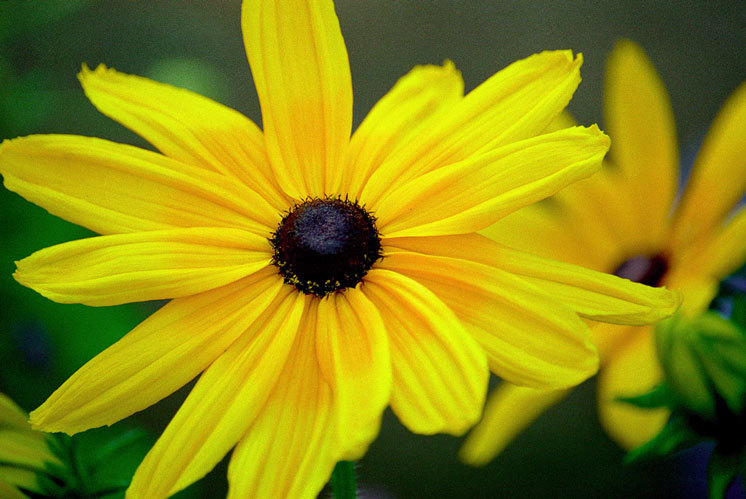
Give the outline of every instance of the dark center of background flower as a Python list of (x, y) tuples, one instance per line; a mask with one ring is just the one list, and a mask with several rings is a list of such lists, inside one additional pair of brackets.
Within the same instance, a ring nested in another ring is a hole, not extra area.
[(651, 286), (659, 286), (668, 269), (668, 260), (662, 255), (658, 254), (653, 256), (638, 255), (625, 260), (612, 274), (632, 281)]
[(274, 249), (273, 263), (278, 267), (285, 283), (294, 285), (303, 293), (324, 296), (332, 292), (355, 286), (381, 256), (381, 245), (374, 217), (356, 202), (337, 198), (313, 198), (294, 206), (282, 220), (270, 241)]

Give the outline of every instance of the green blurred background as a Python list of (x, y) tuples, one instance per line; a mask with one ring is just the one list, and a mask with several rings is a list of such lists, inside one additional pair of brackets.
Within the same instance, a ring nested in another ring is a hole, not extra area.
[[(644, 45), (668, 87), (677, 121), (682, 161), (689, 163), (719, 106), (746, 76), (746, 2), (540, 1), (379, 1), (336, 1), (338, 13), (350, 56), (355, 96), (355, 123), (359, 123), (373, 104), (413, 65), (453, 60), (463, 73), (468, 90), (514, 60), (545, 49), (569, 48), (584, 53), (583, 81), (569, 108), (582, 124), (602, 123), (601, 98), (605, 59), (617, 38), (628, 37)], [(259, 109), (243, 47), (240, 29), (240, 2), (72, 1), (0, 1), (0, 137), (8, 138), (35, 133), (74, 133), (150, 147), (135, 135), (97, 112), (81, 92), (76, 76), (83, 62), (92, 67), (100, 64), (189, 88), (241, 111), (260, 124)], [(665, 462), (621, 466), (622, 451), (606, 438), (595, 417), (594, 384), (591, 380), (543, 417), (490, 465), (475, 470), (459, 463), (455, 456), (462, 440), (446, 436), (426, 437), (412, 435), (388, 412), (380, 435), (358, 467), (360, 485), (367, 497), (702, 497), (706, 449), (696, 449)], [(78, 367), (116, 340), (160, 305), (151, 303), (102, 308), (54, 304), (12, 281), (13, 261), (49, 245), (90, 235), (4, 190), (0, 192), (0, 303), (0, 389), (28, 410), (37, 406)], [(94, 430), (83, 437), (92, 447), (130, 428), (143, 428), (149, 435), (123, 451), (105, 472), (113, 477), (127, 478), (188, 393), (182, 390), (157, 405), (109, 429)], [(179, 497), (216, 497), (225, 496), (225, 462)]]

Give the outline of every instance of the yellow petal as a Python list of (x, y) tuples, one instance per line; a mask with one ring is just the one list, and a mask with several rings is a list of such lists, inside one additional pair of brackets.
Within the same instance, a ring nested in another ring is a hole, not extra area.
[(207, 98), (187, 90), (156, 82), (145, 78), (118, 72), (100, 65), (92, 72), (85, 64), (78, 77), (87, 96), (99, 111), (139, 134), (166, 155), (185, 163), (204, 167), (210, 170), (234, 177), (262, 195), (278, 212), (286, 209), (290, 202), (285, 198), (275, 180), (267, 159), (262, 133), (253, 122), (240, 113)]
[(11, 398), (0, 392), (0, 427), (7, 426), (14, 427), (18, 429), (31, 429), (27, 421), (27, 415)]
[(405, 252), (392, 252), (387, 254), (378, 267), (392, 270), (412, 278), (429, 289), (452, 310), (487, 353), (491, 370), (500, 377), (513, 383), (545, 388), (562, 388), (580, 383), (596, 372), (598, 367), (598, 357), (586, 326), (570, 308), (561, 306), (554, 297), (546, 295), (539, 289), (500, 269), (460, 259)]
[(609, 144), (608, 138), (594, 126), (588, 129), (580, 127), (562, 130), (514, 143), (423, 175), (384, 195), (380, 203), (372, 205), (382, 233), (390, 237), (423, 236), (473, 232), (487, 227), (512, 211), (547, 197), (576, 180), (586, 177), (599, 169)]
[(91, 428), (111, 424), (153, 404), (185, 384), (218, 358), (233, 341), (242, 334), (257, 317), (263, 314), (282, 286), (281, 281), (273, 269), (268, 269), (229, 285), (197, 295), (173, 300), (155, 313), (118, 341), (79, 369), (36, 410), (31, 413), (31, 421), (34, 427), (50, 432), (61, 431), (72, 434)]
[(1, 477), (0, 478), (0, 497), (8, 499), (28, 499), (28, 496), (22, 493), (15, 487)]
[(582, 62), (582, 56), (574, 57), (570, 51), (555, 51), (537, 54), (512, 64), (494, 75), (470, 93), (456, 106), (409, 144), (392, 154), (374, 174), (366, 185), (361, 197), (368, 204), (376, 203), (395, 183), (408, 180), (422, 174), (512, 142), (532, 137), (543, 131), (568, 103), (580, 80), (579, 69)]
[(553, 119), (549, 124), (543, 131), (543, 133), (548, 133), (571, 127), (578, 126), (579, 124), (573, 115), (566, 110), (564, 110)]
[(677, 247), (688, 243), (718, 226), (743, 195), (746, 190), (746, 83), (742, 83), (735, 91), (723, 106), (710, 129), (691, 172), (691, 176), (677, 213), (674, 224), (675, 235), (673, 245)]
[[(654, 230), (650, 232), (639, 229), (638, 219), (645, 214), (644, 202), (636, 195), (629, 179), (625, 178), (618, 170), (606, 163), (601, 171), (562, 190), (553, 198), (568, 214), (568, 226), (560, 228), (572, 232), (578, 239), (578, 244), (586, 247), (586, 253), (597, 251), (601, 252), (606, 263), (595, 270), (611, 272), (632, 255), (660, 253), (661, 242)], [(571, 262), (587, 266), (586, 262)]]
[(233, 452), (228, 471), (229, 489), (228, 498), (244, 498), (248, 497), (267, 498), (315, 498), (329, 478), (335, 464), (341, 455), (334, 436), (336, 432), (335, 401), (331, 387), (322, 374), (317, 357), (315, 332), (317, 320), (315, 307), (311, 307), (305, 315), (296, 342), (285, 363), (284, 369), (267, 402), (260, 408), (260, 412)]
[(263, 231), (274, 230), (279, 220), (277, 212), (257, 193), (228, 177), (197, 167), (190, 166), (151, 151), (90, 137), (55, 135), (37, 135), (2, 142), (0, 146), (0, 169), (6, 187), (62, 218), (102, 234), (194, 226), (237, 227)]
[(638, 208), (627, 216), (636, 217), (637, 229), (659, 243), (663, 235), (677, 186), (678, 160), (675, 123), (666, 88), (640, 46), (630, 41), (620, 41), (608, 61), (605, 94), (605, 117), (607, 131), (612, 139), (611, 156), (615, 165), (619, 166), (627, 180), (626, 187), (638, 202)]
[(566, 304), (583, 317), (597, 321), (618, 324), (638, 325), (651, 324), (670, 316), (677, 310), (681, 302), (681, 294), (663, 287), (655, 288), (640, 284), (608, 274), (586, 269), (582, 267), (539, 257), (529, 258), (527, 253), (521, 255), (505, 247), (500, 257), (502, 266), (512, 272), (522, 276), (545, 292)]
[(240, 229), (220, 228), (185, 228), (100, 236), (61, 244), (41, 250), (18, 262), (15, 277), (20, 283), (33, 289), (50, 299), (63, 303), (81, 303), (94, 306), (113, 305), (131, 302), (173, 298), (192, 295), (228, 284), (260, 270), (270, 264), (272, 251), (266, 238)]
[(127, 494), (133, 497), (154, 498), (166, 497), (186, 487), (208, 473), (242, 437), (269, 397), (297, 335), (307, 298), (288, 286), (284, 286), (283, 290), (266, 310), (202, 375), (192, 391), (135, 473)]
[(639, 328), (637, 334), (628, 338), (626, 342), (617, 346), (605, 366), (600, 372), (598, 386), (599, 414), (601, 422), (609, 435), (624, 448), (631, 449), (640, 445), (655, 436), (663, 427), (668, 417), (669, 411), (665, 409), (640, 409), (625, 403), (616, 401), (616, 397), (640, 395), (648, 391), (661, 381), (662, 373), (658, 362), (653, 339), (652, 328)]
[(59, 464), (59, 460), (51, 453), (46, 440), (47, 437), (43, 433), (28, 431), (19, 432), (12, 429), (0, 428), (0, 463), (16, 465), (42, 470), (46, 469), (46, 463), (54, 462)]
[(368, 445), (378, 433), (381, 415), (388, 404), (391, 394), (392, 372), (386, 328), (376, 308), (359, 289), (348, 289), (343, 293), (335, 293), (320, 301), (317, 319), (316, 348), (321, 373), (333, 389), (338, 421), (336, 427), (340, 446), (347, 452), (345, 460), (357, 460), (365, 453)]
[[(607, 269), (609, 265), (609, 253), (617, 251), (604, 237), (583, 238), (581, 233), (598, 228), (600, 222), (588, 228), (574, 223), (574, 217), (552, 200), (536, 203), (518, 210), (502, 218), (496, 223), (478, 232), (497, 243), (550, 258), (578, 264), (597, 270)], [(572, 189), (577, 183), (564, 189)]]
[(713, 234), (698, 250), (696, 255), (690, 255), (688, 261), (682, 263), (682, 267), (686, 265), (686, 269), (681, 269), (682, 273), (687, 272), (707, 275), (719, 281), (738, 269), (746, 260), (746, 209), (741, 209), (724, 227)]
[(601, 361), (601, 370), (608, 359), (612, 357), (615, 349), (619, 344), (625, 342), (628, 337), (638, 334), (639, 329), (647, 326), (636, 326), (624, 325), (596, 322), (590, 322), (591, 336), (591, 340), (598, 350)]
[(394, 378), (391, 406), (403, 424), (416, 433), (429, 434), (444, 432), (460, 435), (478, 420), (486, 392), (488, 373), (486, 358), (476, 342), (472, 340), (452, 311), (430, 291), (410, 278), (386, 269), (374, 268), (366, 276), (361, 289), (378, 309), (388, 330)]
[(460, 73), (450, 61), (446, 61), (443, 66), (417, 66), (401, 79), (396, 84), (371, 110), (352, 136), (349, 148), (343, 183), (351, 197), (359, 198), (363, 187), (370, 177), (395, 150), (407, 147), (441, 119), (445, 119), (445, 114), (463, 97), (463, 81)]
[(479, 234), (422, 238), (384, 238), (384, 245), (429, 254), (467, 259), (516, 274), (529, 283), (534, 285), (555, 300), (568, 306), (584, 317), (599, 321), (623, 324), (650, 324), (673, 314), (679, 305), (680, 299), (678, 294), (665, 288), (653, 288), (611, 275), (598, 272), (574, 265), (530, 254), (502, 246)]
[(672, 287), (681, 293), (683, 297), (682, 305), (678, 313), (688, 317), (694, 317), (707, 310), (711, 302), (715, 297), (719, 289), (719, 281), (717, 278), (697, 276), (682, 270), (681, 273), (675, 271), (669, 278)]
[(9, 494), (3, 487), (3, 483), (7, 484), (11, 484), (16, 487), (22, 488), (27, 491), (42, 494), (40, 497), (45, 497), (42, 493), (46, 492), (39, 482), (38, 475), (36, 472), (26, 469), (7, 466), (0, 466), (0, 496), (4, 499), (10, 499), (18, 497), (26, 498), (25, 495), (18, 493), (18, 495)]
[(529, 206), (510, 214), (481, 232), (500, 244), (559, 260), (610, 273), (631, 255), (654, 254), (660, 251), (660, 241), (653, 240), (653, 234), (639, 230), (637, 223), (641, 200), (631, 195), (630, 181), (621, 175), (617, 170), (605, 165), (600, 171), (563, 189), (546, 201)]
[(319, 196), (337, 191), (341, 178), (345, 151), (350, 138), (352, 115), (352, 85), (347, 54), (332, 0), (249, 0), (242, 4), (242, 27), (245, 46), (261, 106), (266, 145), (277, 179), (290, 196), (299, 199), (308, 195)]
[(564, 398), (570, 392), (566, 390), (544, 390), (518, 386), (509, 383), (503, 382), (489, 395), (481, 422), (473, 428), (459, 452), (459, 457), (468, 464), (475, 466), (485, 465), (501, 452), (524, 430), (538, 417), (546, 410)]

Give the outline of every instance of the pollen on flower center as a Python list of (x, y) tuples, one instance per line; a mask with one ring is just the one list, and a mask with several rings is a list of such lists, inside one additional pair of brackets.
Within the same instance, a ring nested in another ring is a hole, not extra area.
[(343, 199), (327, 197), (323, 199), (313, 198), (296, 205), (284, 216), (270, 241), (274, 249), (273, 263), (278, 267), (285, 283), (294, 285), (303, 293), (324, 296), (332, 292), (355, 286), (381, 256), (381, 245), (374, 217), (356, 202)]
[(668, 269), (668, 260), (662, 255), (658, 254), (653, 256), (638, 255), (625, 260), (612, 274), (632, 281), (651, 286), (659, 286)]

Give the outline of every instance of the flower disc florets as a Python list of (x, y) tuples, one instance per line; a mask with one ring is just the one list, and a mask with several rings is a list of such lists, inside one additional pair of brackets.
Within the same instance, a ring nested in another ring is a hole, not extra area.
[(295, 206), (284, 216), (270, 241), (274, 249), (273, 263), (278, 267), (285, 283), (294, 285), (303, 293), (324, 296), (332, 292), (355, 286), (381, 256), (381, 245), (374, 217), (356, 202), (345, 199), (327, 197), (323, 199), (311, 198)]

